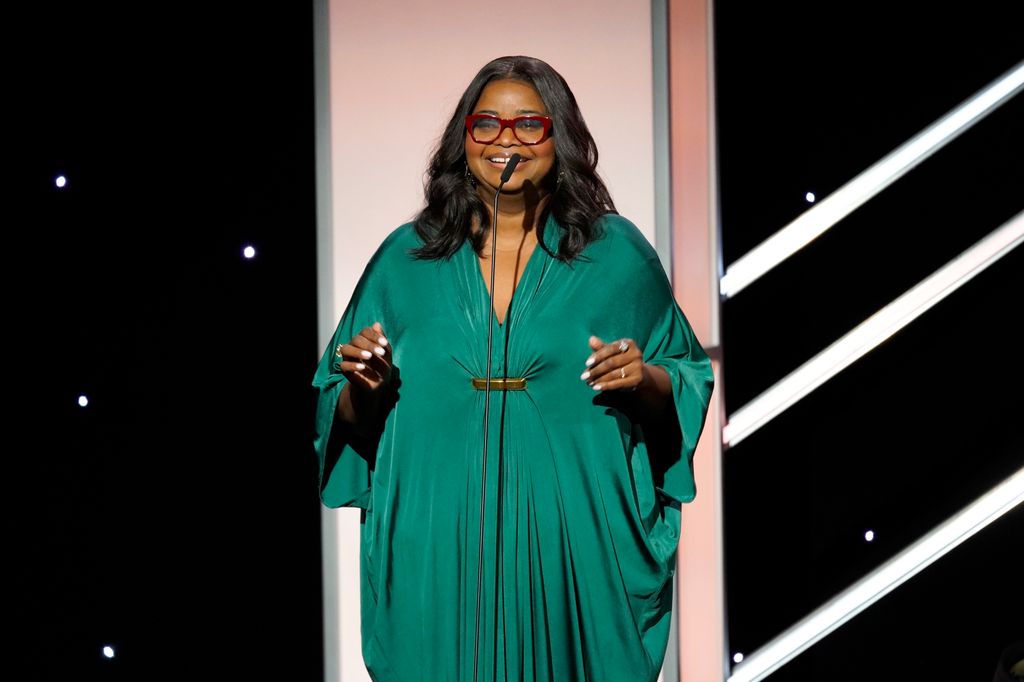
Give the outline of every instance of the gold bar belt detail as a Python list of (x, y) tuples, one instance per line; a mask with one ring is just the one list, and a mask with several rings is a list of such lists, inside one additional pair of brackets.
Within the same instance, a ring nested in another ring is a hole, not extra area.
[[(515, 391), (525, 390), (527, 386), (527, 380), (524, 378), (492, 378), (490, 381), (491, 390), (502, 391), (502, 390)], [(486, 390), (487, 386), (487, 382), (485, 378), (476, 377), (472, 379), (472, 387), (477, 390)]]

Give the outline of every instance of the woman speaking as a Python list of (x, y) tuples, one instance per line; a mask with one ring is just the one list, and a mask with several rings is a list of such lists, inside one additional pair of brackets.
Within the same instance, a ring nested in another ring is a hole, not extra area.
[(710, 362), (678, 306), (659, 259), (639, 229), (618, 214), (597, 170), (598, 151), (567, 82), (549, 65), (532, 57), (496, 58), (480, 70), (464, 92), (430, 161), (425, 205), (414, 221), (391, 231), (367, 265), (314, 376), (318, 397), (315, 443), (321, 466), (320, 500), (328, 507), (353, 506), (363, 508), (360, 542), (362, 651), (367, 670), (376, 682), (653, 682), (659, 673), (667, 646), (681, 505), (696, 495), (691, 463), (714, 384)]

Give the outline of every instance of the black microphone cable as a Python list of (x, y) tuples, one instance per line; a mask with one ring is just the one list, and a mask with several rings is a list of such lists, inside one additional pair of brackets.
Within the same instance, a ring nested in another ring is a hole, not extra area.
[(483, 562), (484, 554), (483, 550), (485, 518), (487, 456), (489, 436), (489, 414), (492, 366), (492, 344), (495, 313), (493, 301), (494, 297), (498, 202), (502, 187), (510, 178), (522, 156), (514, 152), (508, 160), (500, 178), (499, 185), (495, 194), (492, 216), (490, 264), (490, 278), (485, 389), (484, 424), (482, 456), (481, 499), (476, 600), (474, 648), (473, 681), (477, 681), (479, 645), (481, 593)]

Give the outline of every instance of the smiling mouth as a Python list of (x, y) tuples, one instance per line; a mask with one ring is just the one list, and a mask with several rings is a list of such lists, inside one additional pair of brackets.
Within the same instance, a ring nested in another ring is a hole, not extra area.
[[(502, 156), (492, 156), (485, 159), (493, 164), (504, 166), (508, 163), (510, 157)], [(521, 157), (519, 162), (519, 166), (528, 161), (528, 159)]]

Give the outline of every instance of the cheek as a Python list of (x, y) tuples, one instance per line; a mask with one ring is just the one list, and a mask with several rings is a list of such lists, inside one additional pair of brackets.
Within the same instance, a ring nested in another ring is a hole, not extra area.
[(480, 157), (485, 146), (485, 145), (477, 143), (467, 134), (465, 140), (464, 146), (467, 159)]
[(544, 149), (538, 149), (536, 155), (537, 160), (546, 174), (552, 169), (555, 164), (555, 151), (553, 141), (550, 141), (543, 144)]
[(546, 165), (553, 165), (555, 161), (555, 150), (554, 141), (549, 139), (549, 140), (537, 146), (539, 147), (536, 152), (538, 159), (543, 159)]

